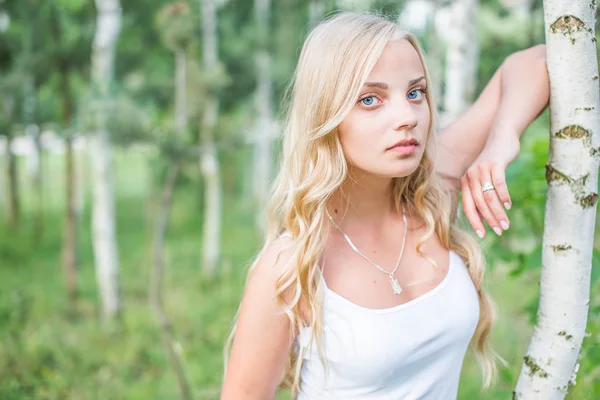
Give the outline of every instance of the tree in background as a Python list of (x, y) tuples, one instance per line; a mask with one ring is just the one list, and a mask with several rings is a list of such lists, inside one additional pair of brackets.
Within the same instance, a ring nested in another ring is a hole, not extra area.
[(325, 13), (325, 4), (324, 0), (310, 0), (309, 5), (309, 27), (312, 28), (324, 17)]
[(218, 152), (214, 136), (219, 110), (219, 93), (223, 74), (219, 63), (217, 41), (217, 23), (216, 6), (214, 0), (200, 0), (201, 17), (203, 65), (209, 86), (207, 92), (207, 99), (203, 113), (200, 129), (199, 140), (201, 149), (200, 162), (201, 171), (204, 178), (205, 192), (202, 264), (202, 270), (208, 276), (213, 276), (216, 271), (220, 256), (221, 244), (222, 193)]
[(272, 32), (270, 28), (271, 20), (270, 0), (255, 0), (255, 18), (257, 41), (257, 46), (255, 54), (255, 71), (257, 78), (257, 86), (255, 99), (258, 115), (253, 137), (254, 145), (253, 187), (254, 191), (254, 204), (257, 210), (257, 225), (262, 232), (266, 229), (265, 220), (263, 211), (266, 206), (271, 181), (274, 151), (272, 144), (278, 135), (278, 129), (273, 115), (272, 60), (270, 48)]
[(79, 262), (78, 249), (78, 228), (82, 211), (80, 199), (83, 184), (81, 175), (82, 163), (77, 163), (74, 145), (75, 121), (78, 107), (78, 97), (72, 83), (74, 79), (83, 74), (89, 61), (88, 56), (90, 43), (92, 39), (86, 24), (90, 24), (91, 15), (91, 7), (84, 4), (67, 4), (62, 0), (46, 3), (40, 8), (46, 21), (49, 40), (45, 43), (44, 64), (52, 66), (50, 76), (46, 80), (52, 91), (58, 94), (58, 106), (54, 113), (45, 110), (44, 118), (59, 122), (55, 126), (65, 144), (65, 211), (62, 250), (62, 260), (68, 297), (73, 305), (78, 295), (77, 271)]
[(598, 64), (596, 56), (595, 9), (586, 2), (568, 2), (544, 0), (547, 49), (547, 62), (551, 86), (550, 111), (551, 115), (550, 134), (550, 151), (546, 168), (547, 196), (545, 209), (540, 302), (533, 334), (512, 399), (563, 399), (570, 385), (574, 384), (579, 365), (578, 357), (585, 334), (590, 297), (590, 285), (598, 185), (598, 170), (600, 166), (600, 90), (598, 82)]
[(23, 60), (22, 52), (18, 53), (15, 49), (22, 46), (21, 30), (26, 29), (14, 23), (15, 17), (19, 16), (22, 9), (15, 2), (7, 5), (1, 4), (5, 7), (2, 11), (2, 39), (0, 43), (0, 89), (0, 134), (6, 137), (6, 159), (5, 163), (6, 179), (6, 185), (5, 189), (7, 196), (7, 225), (13, 229), (19, 228), (21, 217), (21, 202), (19, 192), (18, 174), (16, 157), (12, 149), (12, 145), (16, 132), (17, 117), (23, 104), (20, 99), (23, 93), (22, 89), (23, 75), (20, 65)]
[(119, 284), (119, 274), (118, 251), (116, 242), (115, 221), (115, 204), (113, 184), (111, 152), (107, 120), (111, 105), (111, 94), (115, 57), (115, 49), (121, 26), (121, 10), (119, 0), (96, 0), (97, 13), (97, 23), (92, 52), (92, 91), (95, 98), (94, 113), (95, 132), (90, 141), (90, 151), (93, 167), (93, 206), (92, 229), (96, 274), (102, 305), (102, 315), (105, 320), (109, 320), (119, 316), (121, 308)]
[(164, 181), (154, 225), (152, 246), (153, 262), (149, 294), (150, 305), (161, 331), (162, 342), (170, 364), (175, 374), (181, 396), (185, 400), (193, 398), (183, 361), (178, 352), (173, 337), (172, 324), (163, 307), (163, 298), (162, 294), (165, 259), (164, 252), (166, 235), (176, 182), (186, 153), (185, 136), (188, 121), (187, 112), (187, 64), (189, 48), (195, 33), (195, 20), (189, 5), (185, 0), (163, 6), (158, 15), (158, 26), (164, 43), (175, 54), (175, 115), (173, 127), (174, 134), (168, 139), (171, 146), (161, 147), (161, 153), (167, 164), (167, 175)]
[(438, 36), (446, 39), (446, 63), (444, 83), (446, 88), (443, 97), (443, 112), (441, 116), (441, 124), (446, 125), (457, 118), (465, 110), (474, 98), (477, 80), (477, 68), (479, 57), (479, 47), (477, 38), (477, 22), (476, 13), (479, 0), (459, 0), (451, 3), (447, 10), (447, 21), (444, 29), (439, 29), (445, 33)]

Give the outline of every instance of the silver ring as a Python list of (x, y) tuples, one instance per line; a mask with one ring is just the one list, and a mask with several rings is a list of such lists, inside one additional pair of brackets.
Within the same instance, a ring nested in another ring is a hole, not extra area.
[(481, 188), (482, 190), (482, 192), (490, 191), (495, 189), (495, 188), (491, 181), (490, 183), (489, 181), (483, 183)]

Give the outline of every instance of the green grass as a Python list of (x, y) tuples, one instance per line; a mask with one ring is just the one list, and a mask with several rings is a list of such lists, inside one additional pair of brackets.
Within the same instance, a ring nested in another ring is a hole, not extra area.
[[(115, 157), (119, 253), (124, 310), (122, 327), (102, 326), (99, 322), (99, 305), (90, 239), (90, 201), (88, 197), (78, 236), (80, 256), (79, 280), (80, 294), (75, 311), (70, 309), (66, 299), (60, 255), (64, 183), (61, 178), (62, 161), (60, 157), (48, 157), (46, 161), (45, 230), (42, 242), (36, 244), (33, 238), (31, 213), (26, 213), (19, 231), (9, 231), (4, 224), (0, 229), (0, 399), (180, 399), (175, 378), (169, 367), (147, 299), (151, 262), (149, 248), (151, 213), (147, 195), (151, 177), (147, 155), (121, 150)], [(184, 178), (175, 195), (165, 251), (167, 262), (164, 280), (165, 309), (172, 321), (177, 341), (195, 397), (201, 399), (217, 399), (223, 370), (222, 347), (243, 290), (246, 269), (259, 244), (253, 228), (253, 215), (243, 203), (228, 199), (224, 203), (223, 258), (224, 272), (209, 282), (200, 273), (202, 223), (200, 193)], [(480, 392), (481, 377), (476, 363), (471, 354), (467, 355), (460, 384), (459, 399), (509, 399), (520, 372), (522, 358), (533, 328), (525, 308), (538, 296), (537, 271), (530, 271), (516, 278), (508, 278), (508, 267), (499, 265), (488, 275), (489, 286), (499, 305), (500, 320), (494, 335), (495, 348), (511, 365), (501, 370), (499, 383), (487, 392)], [(577, 391), (570, 399), (599, 398), (598, 383), (586, 378), (594, 366), (582, 365)], [(27, 210), (30, 206), (31, 192), (24, 173), (22, 179)], [(283, 391), (277, 398), (286, 398)]]

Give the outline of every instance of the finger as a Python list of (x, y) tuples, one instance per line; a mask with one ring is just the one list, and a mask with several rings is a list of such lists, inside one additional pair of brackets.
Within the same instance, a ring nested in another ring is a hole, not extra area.
[(486, 168), (471, 168), (467, 173), (469, 180), (469, 184), (474, 202), (477, 208), (482, 214), (484, 218), (499, 237), (502, 233), (503, 229), (488, 205), (486, 198), (492, 199), (491, 195), (496, 196), (495, 191), (494, 193), (486, 192), (484, 198), (484, 193), (481, 188), (483, 182), (487, 181), (491, 182), (491, 178), (489, 172)]
[(505, 175), (505, 171), (503, 167), (499, 165), (494, 165), (492, 168), (492, 179), (498, 196), (503, 204), (505, 209), (510, 209), (512, 205), (512, 201), (511, 200), (506, 182)]
[[(502, 205), (498, 194), (495, 189), (487, 191), (481, 193), (486, 202), (488, 207), (491, 211), (495, 219), (500, 226), (502, 230), (506, 230), (509, 228), (510, 222)], [(492, 177), (489, 169), (485, 169), (481, 172), (481, 176), (486, 178), (481, 182), (492, 182)], [(489, 223), (491, 222), (486, 219)]]
[(463, 207), (465, 215), (472, 227), (476, 232), (478, 236), (482, 239), (485, 237), (485, 228), (480, 217), (480, 214), (476, 207), (471, 194), (470, 187), (468, 183), (468, 179), (466, 175), (460, 180), (461, 186)]

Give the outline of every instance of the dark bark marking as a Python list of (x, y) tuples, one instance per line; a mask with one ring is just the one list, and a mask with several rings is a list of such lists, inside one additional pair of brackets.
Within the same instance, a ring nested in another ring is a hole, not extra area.
[(550, 28), (553, 33), (561, 33), (565, 35), (571, 34), (575, 32), (578, 32), (585, 28), (585, 23), (580, 19), (572, 15), (565, 15), (556, 20), (555, 22), (550, 25)]
[(537, 375), (542, 378), (546, 378), (550, 375), (545, 371), (534, 361), (532, 357), (526, 355), (524, 358), (525, 365), (529, 366), (530, 371), (529, 376), (533, 377), (533, 376), (537, 374)]
[(592, 207), (596, 205), (598, 198), (598, 194), (594, 193), (591, 194), (580, 199), (580, 204), (583, 208)]
[(569, 125), (562, 129), (557, 132), (554, 136), (556, 138), (562, 138), (577, 139), (586, 138), (590, 136), (589, 131), (578, 125)]
[(550, 247), (555, 251), (555, 252), (571, 250), (572, 248), (572, 246), (564, 244), (560, 245), (554, 245)]

